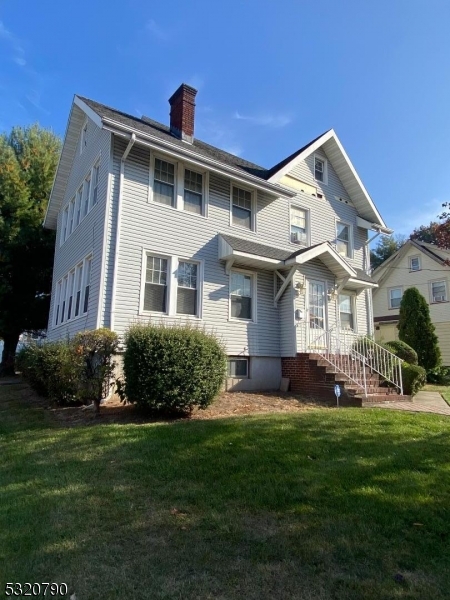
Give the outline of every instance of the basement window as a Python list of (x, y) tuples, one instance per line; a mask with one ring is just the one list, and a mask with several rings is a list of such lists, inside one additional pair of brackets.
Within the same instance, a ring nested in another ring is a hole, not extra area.
[(228, 361), (228, 376), (232, 378), (248, 378), (249, 368), (249, 359), (240, 357), (230, 357)]

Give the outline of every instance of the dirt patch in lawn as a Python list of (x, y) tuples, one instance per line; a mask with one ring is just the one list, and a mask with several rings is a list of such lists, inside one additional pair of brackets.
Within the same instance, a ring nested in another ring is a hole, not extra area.
[[(315, 409), (319, 407), (327, 408), (327, 404), (317, 401), (288, 393), (276, 392), (237, 392), (233, 393), (224, 392), (205, 410), (195, 409), (189, 418), (195, 420), (212, 419), (266, 413), (297, 412)], [(142, 413), (133, 405), (123, 405), (117, 397), (113, 397), (101, 406), (100, 416), (96, 416), (92, 408), (79, 406), (67, 407), (51, 406), (48, 400), (38, 396), (25, 384), (21, 384), (20, 389), (20, 402), (29, 405), (35, 409), (48, 411), (60, 425), (69, 427), (93, 424), (124, 423), (133, 423), (140, 424), (158, 421), (153, 417)]]

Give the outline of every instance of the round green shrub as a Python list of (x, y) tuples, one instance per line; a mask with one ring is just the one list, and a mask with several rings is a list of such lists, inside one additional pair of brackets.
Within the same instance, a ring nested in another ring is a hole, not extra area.
[(413, 396), (425, 385), (427, 377), (427, 373), (423, 367), (416, 365), (412, 365), (402, 361), (402, 370), (403, 392), (404, 394)]
[(418, 365), (418, 356), (416, 351), (410, 346), (406, 342), (399, 340), (395, 340), (384, 343), (385, 347), (397, 356), (408, 363), (412, 365)]
[(194, 407), (205, 408), (211, 403), (220, 390), (225, 378), (227, 359), (223, 347), (214, 335), (188, 325), (169, 327), (151, 324), (138, 324), (131, 327), (125, 337), (126, 349), (124, 355), (124, 392), (127, 400), (156, 413), (175, 414), (188, 414)]

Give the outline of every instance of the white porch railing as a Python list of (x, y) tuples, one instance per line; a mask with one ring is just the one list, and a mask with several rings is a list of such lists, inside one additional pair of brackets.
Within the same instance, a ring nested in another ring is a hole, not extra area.
[(402, 360), (386, 349), (367, 337), (359, 337), (352, 331), (328, 330), (316, 338), (310, 347), (310, 351), (319, 354), (338, 371), (344, 374), (366, 394), (369, 386), (367, 380), (370, 376), (370, 372), (375, 372), (397, 389), (399, 394), (403, 396), (403, 388), (401, 366)]

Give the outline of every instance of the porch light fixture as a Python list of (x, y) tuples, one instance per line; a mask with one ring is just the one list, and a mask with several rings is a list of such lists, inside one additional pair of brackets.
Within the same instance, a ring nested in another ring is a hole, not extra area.
[(336, 300), (337, 296), (337, 291), (336, 286), (332, 286), (334, 287), (329, 287), (327, 291), (327, 296), (329, 301), (333, 301)]

